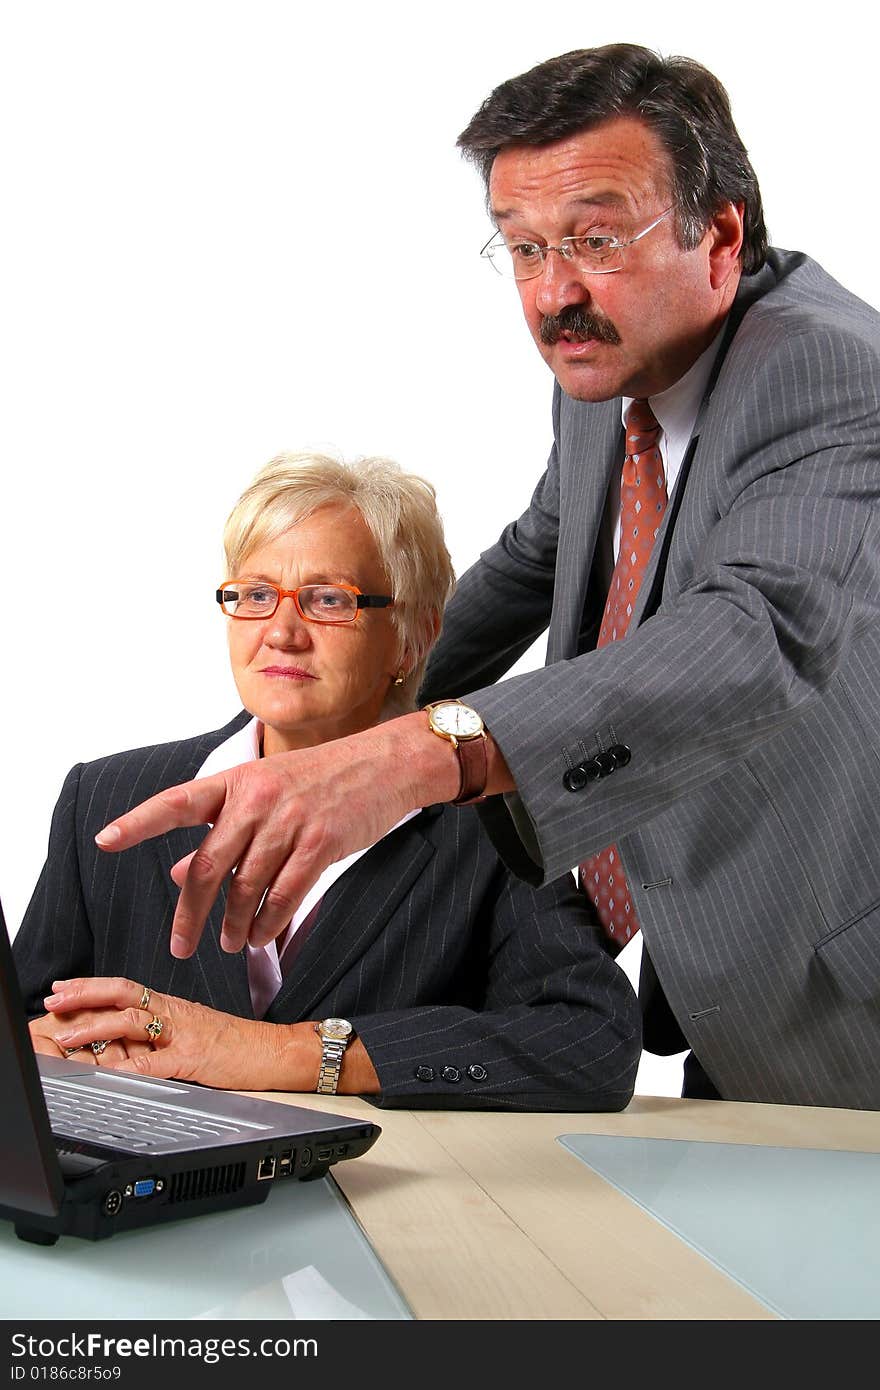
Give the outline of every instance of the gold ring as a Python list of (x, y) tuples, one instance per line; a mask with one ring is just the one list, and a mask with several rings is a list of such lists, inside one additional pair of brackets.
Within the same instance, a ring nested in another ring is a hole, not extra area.
[(157, 1015), (153, 1015), (151, 1021), (145, 1025), (145, 1029), (150, 1037), (152, 1042), (155, 1043), (161, 1035), (163, 1028), (163, 1024), (161, 1020)]
[(84, 1050), (87, 1045), (81, 1045), (71, 1048), (65, 1048), (64, 1053), (65, 1057), (69, 1058), (77, 1052), (81, 1050)]
[(92, 1052), (96, 1057), (102, 1055), (108, 1045), (108, 1040), (95, 1040), (90, 1045)]
[(151, 995), (151, 991), (148, 986), (143, 986), (140, 1000), (137, 1006), (140, 1009), (145, 1010), (148, 1008)]

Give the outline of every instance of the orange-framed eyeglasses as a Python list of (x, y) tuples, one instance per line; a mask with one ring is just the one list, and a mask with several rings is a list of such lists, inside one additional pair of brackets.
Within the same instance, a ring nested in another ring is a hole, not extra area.
[(344, 584), (309, 584), (288, 591), (266, 581), (246, 580), (227, 580), (216, 592), (216, 600), (225, 615), (235, 619), (254, 620), (272, 617), (284, 597), (292, 599), (301, 618), (308, 622), (338, 625), (355, 621), (363, 608), (386, 608), (393, 605), (393, 597), (383, 595), (365, 595), (355, 586)]

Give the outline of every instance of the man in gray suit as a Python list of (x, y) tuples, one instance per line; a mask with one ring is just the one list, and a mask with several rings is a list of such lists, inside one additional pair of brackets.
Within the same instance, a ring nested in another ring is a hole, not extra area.
[[(240, 864), (226, 908), (229, 943), (272, 938), (321, 869), (426, 800), (474, 800), (497, 848), (520, 875), (536, 883), (554, 879), (591, 857), (614, 846), (613, 895), (625, 895), (630, 930), (642, 927), (646, 1046), (655, 1051), (693, 1049), (684, 1092), (734, 1099), (880, 1108), (875, 1052), (880, 1038), (880, 796), (880, 551), (877, 508), (880, 317), (802, 255), (768, 249), (758, 186), (719, 82), (690, 60), (666, 60), (630, 44), (557, 57), (496, 89), (459, 142), (484, 171), (497, 235), (484, 251), (515, 276), (530, 332), (555, 375), (553, 452), (529, 508), (461, 580), (426, 680), (425, 698), (463, 694), (466, 709), (416, 714), (261, 771), (164, 793), (114, 824), (98, 843), (117, 850), (178, 824), (216, 823), (191, 866), (177, 912), (172, 951), (189, 954), (224, 875)], [(625, 575), (620, 540), (628, 475), (627, 465), (656, 461), (664, 498), (646, 571)], [(549, 625), (547, 667), (495, 683)], [(624, 407), (632, 398), (653, 423), (648, 444), (624, 444)], [(602, 623), (610, 586), (627, 614), (620, 629)]]

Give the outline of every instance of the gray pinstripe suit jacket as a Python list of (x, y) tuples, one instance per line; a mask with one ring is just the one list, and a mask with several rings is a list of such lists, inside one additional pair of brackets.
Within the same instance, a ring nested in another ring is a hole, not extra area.
[[(640, 1047), (638, 1003), (625, 975), (609, 955), (571, 879), (536, 891), (508, 873), (469, 810), (432, 807), (381, 841), (327, 890), (318, 917), (266, 1018), (279, 1023), (341, 1015), (351, 1019), (369, 1052), (383, 1089), (376, 1103), (387, 1106), (589, 1110), (621, 1110), (632, 1095)], [(239, 1016), (253, 1018), (244, 954), (230, 957), (218, 945), (223, 902), (216, 904), (196, 954), (186, 962), (173, 959), (167, 947), (177, 891), (168, 874), (172, 864), (199, 844), (205, 829), (175, 831), (115, 857), (96, 850), (92, 837), (104, 823), (158, 791), (192, 777), (210, 752), (249, 717), (243, 715), (221, 730), (191, 740), (123, 753), (72, 769), (53, 817), (46, 865), (13, 946), (29, 1014), (38, 1015), (52, 979), (81, 974), (121, 975)]]
[[(735, 1099), (880, 1109), (880, 343), (880, 317), (802, 255), (774, 250), (762, 271), (742, 282), (719, 360), (625, 640), (594, 650), (606, 589), (595, 558), (609, 478), (623, 456), (619, 401), (585, 405), (554, 391), (554, 450), (528, 510), (463, 577), (425, 679), (424, 698), (461, 694), (479, 709), (514, 773), (518, 796), (492, 799), (480, 813), (497, 847), (515, 870), (534, 883), (553, 878), (608, 842), (620, 849), (651, 961), (683, 1033), (722, 1096)], [(632, 750), (629, 764), (569, 791), (563, 778), (575, 766), (595, 774), (594, 757), (616, 743)], [(494, 683), (549, 623), (548, 665), (542, 670)]]

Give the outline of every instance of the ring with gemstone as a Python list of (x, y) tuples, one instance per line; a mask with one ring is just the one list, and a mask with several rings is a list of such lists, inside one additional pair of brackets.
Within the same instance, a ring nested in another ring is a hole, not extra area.
[(108, 1040), (103, 1039), (93, 1041), (90, 1045), (93, 1053), (96, 1057), (102, 1055), (108, 1045)]
[(163, 1028), (163, 1024), (161, 1020), (157, 1015), (153, 1015), (151, 1021), (145, 1025), (145, 1029), (151, 1039), (151, 1041), (155, 1043), (161, 1035)]

